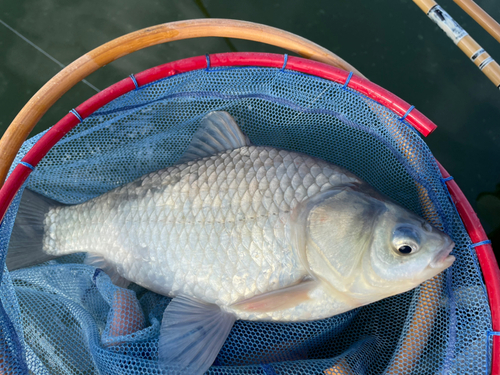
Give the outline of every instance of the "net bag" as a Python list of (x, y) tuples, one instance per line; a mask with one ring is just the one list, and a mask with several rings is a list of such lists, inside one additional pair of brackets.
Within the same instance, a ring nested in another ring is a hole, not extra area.
[(374, 84), (352, 73), (318, 62), (285, 55), (250, 53), (231, 53), (195, 57), (152, 68), (113, 85), (73, 110), (52, 128), (26, 141), (18, 152), (0, 196), (4, 217), (0, 230), (0, 260), (2, 267), (0, 290), (0, 374), (159, 374), (157, 344), (163, 311), (171, 300), (133, 284), (127, 289), (116, 287), (105, 273), (83, 263), (83, 254), (68, 255), (41, 265), (9, 272), (4, 265), (10, 235), (24, 187), (66, 204), (82, 203), (147, 173), (175, 164), (187, 147), (202, 118), (210, 111), (229, 111), (253, 143), (302, 152), (345, 167), (388, 196), (450, 235), (456, 244), (453, 254), (457, 259), (451, 268), (410, 291), (325, 320), (299, 323), (277, 323), (237, 321), (208, 374), (446, 374), (499, 373), (495, 335), (498, 270), (485, 234), (457, 186), (435, 159), (421, 137), (436, 127), (413, 107)]

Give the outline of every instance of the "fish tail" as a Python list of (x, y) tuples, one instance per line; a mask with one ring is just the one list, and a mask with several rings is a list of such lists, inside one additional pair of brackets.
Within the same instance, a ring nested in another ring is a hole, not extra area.
[(57, 257), (52, 254), (48, 254), (43, 251), (44, 225), (44, 221), (47, 213), (53, 208), (62, 204), (25, 188), (23, 193), (10, 239), (6, 261), (7, 267), (10, 271), (42, 263)]

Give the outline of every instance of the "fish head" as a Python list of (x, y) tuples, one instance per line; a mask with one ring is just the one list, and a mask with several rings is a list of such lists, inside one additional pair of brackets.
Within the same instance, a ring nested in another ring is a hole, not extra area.
[(391, 201), (385, 202), (386, 209), (379, 217), (373, 228), (373, 238), (363, 265), (363, 271), (367, 276), (367, 280), (373, 285), (389, 289), (396, 288), (390, 284), (399, 283), (398, 289), (408, 290), (440, 273), (447, 268), (451, 266), (456, 258), (450, 254), (455, 244), (449, 236), (436, 228), (420, 217)]
[(305, 228), (297, 242), (302, 244), (304, 262), (312, 274), (326, 282), (334, 290), (343, 294), (359, 305), (373, 302), (389, 296), (407, 291), (441, 272), (453, 263), (454, 257), (449, 255), (454, 245), (450, 237), (432, 226), (423, 219), (369, 188), (344, 187), (320, 193), (304, 205), (299, 219)]

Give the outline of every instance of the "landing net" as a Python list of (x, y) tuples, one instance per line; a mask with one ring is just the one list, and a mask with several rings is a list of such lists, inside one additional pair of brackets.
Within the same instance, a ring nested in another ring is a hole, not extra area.
[[(486, 333), (491, 330), (491, 318), (484, 284), (471, 241), (451, 201), (435, 159), (417, 131), (401, 116), (343, 84), (286, 69), (235, 66), (199, 69), (166, 77), (122, 95), (89, 116), (61, 140), (35, 168), (26, 185), (29, 189), (66, 204), (82, 203), (147, 173), (175, 164), (189, 144), (202, 119), (209, 111), (228, 111), (254, 144), (272, 146), (309, 154), (347, 168), (388, 196), (449, 234), (456, 243), (453, 253), (457, 259), (452, 267), (414, 290), (325, 320), (301, 323), (270, 323), (237, 321), (208, 374), (457, 374), (488, 373), (491, 346)], [(18, 194), (0, 228), (0, 260), (3, 271), (0, 287), (0, 333), (5, 339), (0, 344), (0, 374), (20, 373), (47, 374), (159, 374), (157, 344), (163, 312), (170, 299), (133, 284), (126, 290), (113, 285), (105, 273), (83, 263), (83, 254), (72, 255), (35, 267), (8, 272), (2, 265), (20, 198)], [(14, 167), (42, 135), (38, 135), (25, 142), (16, 159)]]

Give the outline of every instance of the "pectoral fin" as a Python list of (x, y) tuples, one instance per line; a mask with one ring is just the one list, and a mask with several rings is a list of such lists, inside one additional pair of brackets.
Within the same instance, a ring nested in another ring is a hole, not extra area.
[(173, 299), (167, 307), (164, 312), (159, 341), (159, 363), (164, 368), (179, 371), (186, 374), (204, 374), (213, 363), (225, 341), (236, 319), (235, 315), (222, 311), (217, 305), (201, 302), (182, 295)]
[(295, 285), (256, 296), (236, 303), (230, 306), (236, 310), (261, 313), (284, 310), (294, 307), (311, 299), (308, 293), (319, 286), (319, 281), (307, 278)]

